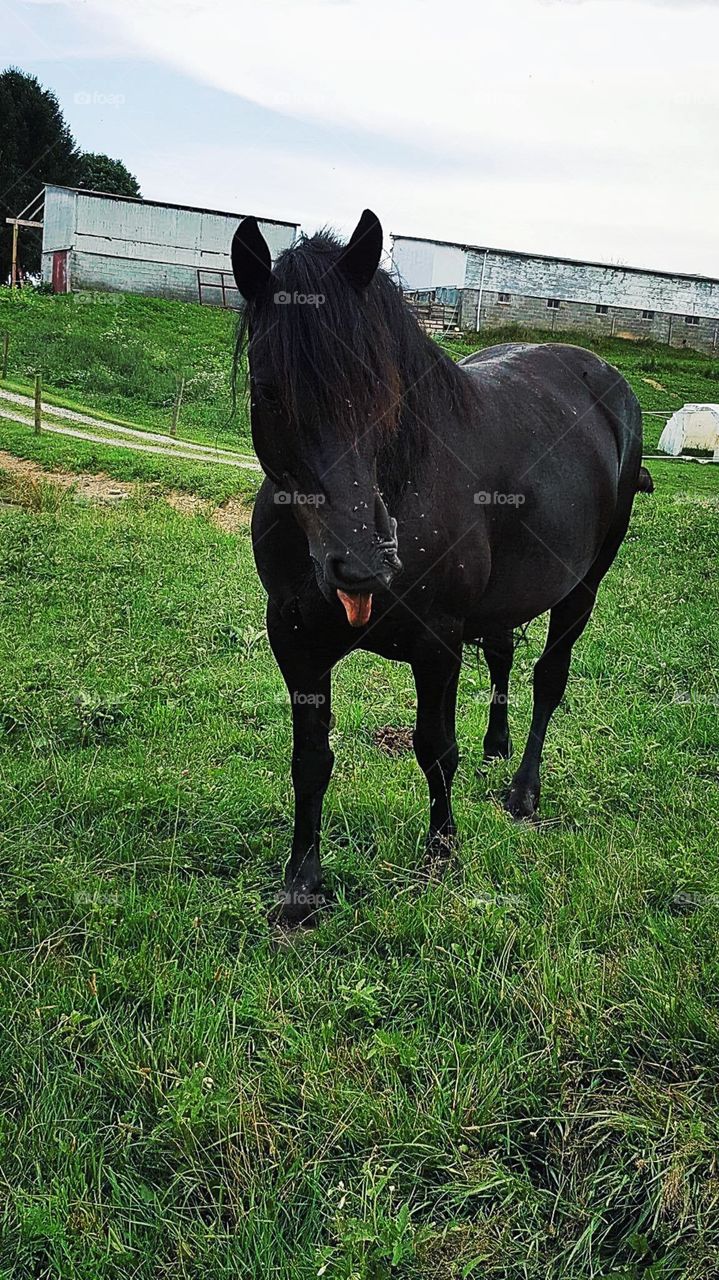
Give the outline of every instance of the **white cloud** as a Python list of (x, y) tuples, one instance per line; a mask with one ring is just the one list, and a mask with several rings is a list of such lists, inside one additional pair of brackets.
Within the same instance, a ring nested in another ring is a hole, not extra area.
[[(263, 148), (263, 137), (237, 137), (236, 150), (224, 153), (224, 177), (207, 177), (227, 205), (232, 184), (256, 190), (258, 208), (281, 194), (282, 210), (317, 210), (317, 221), (346, 222), (346, 206), (379, 205), (395, 230), (603, 257), (621, 258), (719, 274), (719, 249), (714, 245), (719, 97), (715, 66), (719, 19), (717, 5), (651, 0), (463, 0), (439, 7), (433, 0), (169, 0), (86, 0), (82, 13), (142, 57), (163, 62), (197, 80), (297, 119), (351, 131), (354, 149), (339, 146), (335, 165)], [(396, 174), (372, 162), (372, 136), (391, 140), (398, 157)], [(158, 179), (164, 163), (159, 155), (153, 160)], [(424, 167), (415, 156), (423, 147), (428, 155)], [(432, 152), (445, 160), (433, 168)], [(208, 121), (208, 150), (214, 142)]]

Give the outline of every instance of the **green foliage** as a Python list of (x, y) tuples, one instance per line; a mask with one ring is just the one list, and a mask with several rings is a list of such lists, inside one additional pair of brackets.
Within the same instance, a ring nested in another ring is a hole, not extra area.
[[(410, 753), (390, 759), (377, 747), (382, 725), (410, 726), (415, 700), (408, 669), (356, 653), (335, 674), (335, 774), (326, 802), (325, 869), (339, 903), (314, 933), (277, 937), (266, 923), (290, 844), (289, 707), (263, 628), (264, 605), (245, 531), (237, 537), (171, 511), (150, 488), (116, 507), (94, 509), (42, 483), (0, 482), (0, 1020), (0, 1277), (70, 1280), (229, 1280), (270, 1275), (275, 1280), (517, 1280), (710, 1280), (719, 1250), (719, 1183), (716, 1176), (719, 937), (718, 617), (712, 580), (719, 530), (717, 469), (651, 462), (657, 493), (636, 503), (631, 530), (574, 657), (567, 699), (548, 736), (540, 823), (514, 827), (498, 805), (511, 768), (480, 761), (489, 692), (487, 673), (467, 658), (459, 694), (458, 857), (444, 880), (426, 885), (418, 875), (427, 808), (424, 782)], [(189, 399), (185, 429), (206, 440), (222, 433), (233, 322), (225, 312), (139, 298), (93, 303), (24, 293), (0, 300), (12, 336), (11, 376), (22, 381), (41, 363), (51, 388), (109, 413), (165, 429), (174, 371), (203, 371), (205, 391)], [(257, 485), (253, 475), (33, 432), (3, 420), (1, 446), (45, 464), (194, 489), (217, 502)], [(628, 375), (646, 408), (671, 409), (710, 386), (715, 365), (691, 352), (616, 342), (602, 352)], [(532, 666), (544, 637), (538, 621), (517, 653), (509, 709), (516, 743), (529, 729)], [(455, 356), (478, 344), (474, 335), (450, 345)]]
[(141, 193), (137, 179), (132, 175), (123, 162), (100, 153), (83, 152), (80, 158), (77, 186), (91, 190), (107, 192), (123, 196), (140, 197)]
[[(11, 228), (6, 225), (6, 217), (17, 215), (40, 191), (45, 181), (74, 185), (79, 172), (80, 154), (54, 94), (41, 86), (37, 78), (12, 67), (0, 73), (0, 254), (0, 283), (8, 279), (11, 261)], [(21, 240), (19, 262), (26, 271), (37, 272), (40, 266), (41, 232), (25, 228)]]

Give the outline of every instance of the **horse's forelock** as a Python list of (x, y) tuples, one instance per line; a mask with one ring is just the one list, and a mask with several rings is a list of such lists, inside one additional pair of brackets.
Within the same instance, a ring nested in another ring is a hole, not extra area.
[(271, 369), (274, 388), (289, 418), (298, 423), (302, 405), (310, 405), (317, 420), (354, 440), (376, 426), (379, 441), (405, 425), (411, 428), (415, 444), (425, 422), (433, 417), (433, 398), (460, 399), (470, 394), (470, 381), (420, 328), (391, 275), (380, 267), (363, 295), (355, 291), (337, 267), (343, 245), (333, 233), (326, 231), (301, 239), (277, 259), (270, 288), (250, 305), (241, 320), (236, 354), (238, 358), (250, 335), (253, 346), (262, 347), (262, 361)]

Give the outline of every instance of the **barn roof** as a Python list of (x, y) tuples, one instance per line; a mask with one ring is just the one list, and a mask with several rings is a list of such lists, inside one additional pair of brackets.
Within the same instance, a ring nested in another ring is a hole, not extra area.
[[(79, 195), (96, 197), (120, 203), (157, 207), (209, 214), (241, 220), (248, 214), (236, 212), (142, 198), (126, 196), (84, 188), (70, 187), (55, 183), (44, 183), (45, 189), (51, 188), (75, 193)], [(270, 224), (299, 228), (298, 223), (259, 215), (255, 215), (258, 221)]]
[(390, 237), (393, 242), (397, 240), (454, 248), (466, 251), (493, 254), (508, 257), (585, 267), (593, 267), (625, 273), (629, 272), (643, 276), (662, 277), (673, 280), (683, 280), (719, 286), (719, 278), (702, 275), (639, 267), (561, 256), (498, 248), (489, 246), (441, 240), (431, 238), (391, 233)]

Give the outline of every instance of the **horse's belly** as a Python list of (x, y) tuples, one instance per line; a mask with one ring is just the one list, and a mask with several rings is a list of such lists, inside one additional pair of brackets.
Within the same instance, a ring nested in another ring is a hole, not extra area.
[(481, 634), (489, 628), (501, 628), (516, 627), (528, 622), (549, 610), (568, 595), (590, 566), (587, 564), (583, 572), (575, 575), (547, 566), (545, 572), (536, 576), (530, 584), (522, 578), (515, 581), (510, 573), (487, 589), (479, 602), (470, 602), (467, 613), (465, 627), (468, 639)]
[(615, 506), (611, 499), (604, 503), (573, 509), (528, 512), (526, 517), (520, 513), (515, 513), (496, 525), (490, 536), (491, 570), (478, 592), (468, 592), (464, 613), (468, 626), (518, 626), (549, 610), (568, 595), (585, 577), (598, 555), (610, 528)]

